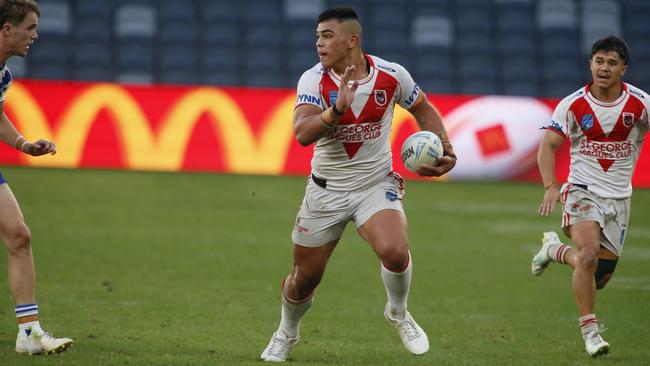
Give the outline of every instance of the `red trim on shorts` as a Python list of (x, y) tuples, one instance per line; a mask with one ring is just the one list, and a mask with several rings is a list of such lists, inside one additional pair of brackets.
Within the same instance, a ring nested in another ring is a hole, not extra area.
[[(569, 213), (563, 212), (562, 225), (562, 227), (566, 227), (570, 225), (570, 218), (568, 214)], [(562, 202), (566, 202), (570, 190), (573, 186), (573, 184), (569, 183), (569, 184), (566, 188), (566, 189), (562, 194)]]

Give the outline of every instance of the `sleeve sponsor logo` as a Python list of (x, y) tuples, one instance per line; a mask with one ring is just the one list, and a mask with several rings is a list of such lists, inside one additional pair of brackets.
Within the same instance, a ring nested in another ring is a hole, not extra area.
[(418, 84), (415, 84), (412, 92), (408, 98), (406, 100), (406, 105), (410, 107), (415, 101), (420, 91), (420, 88)]
[(321, 100), (319, 97), (312, 95), (304, 94), (300, 94), (297, 96), (297, 100), (296, 104), (313, 104), (319, 106), (321, 106)]
[(553, 120), (552, 119), (547, 127), (548, 128), (553, 129), (557, 131), (562, 132), (562, 128), (560, 124), (557, 121)]

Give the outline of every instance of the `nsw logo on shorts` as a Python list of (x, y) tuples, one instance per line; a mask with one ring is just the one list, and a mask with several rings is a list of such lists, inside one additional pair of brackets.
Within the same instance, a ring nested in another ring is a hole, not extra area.
[(386, 199), (392, 202), (397, 200), (400, 199), (398, 193), (394, 191), (386, 191), (385, 195)]
[(594, 205), (588, 204), (582, 204), (578, 202), (571, 204), (570, 211), (574, 214), (583, 214), (592, 210), (593, 206)]

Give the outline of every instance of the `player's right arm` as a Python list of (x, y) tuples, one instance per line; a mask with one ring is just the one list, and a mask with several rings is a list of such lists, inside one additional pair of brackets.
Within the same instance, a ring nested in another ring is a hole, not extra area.
[(20, 140), (21, 136), (4, 112), (4, 100), (0, 104), (0, 140), (9, 145), (19, 150), (22, 146), (24, 139)]
[(555, 206), (560, 199), (560, 186), (557, 181), (555, 170), (555, 160), (556, 152), (569, 134), (569, 122), (574, 121), (574, 117), (569, 118), (569, 115), (573, 116), (569, 111), (569, 107), (574, 100), (582, 95), (581, 93), (574, 93), (558, 103), (548, 124), (542, 127), (545, 131), (539, 146), (537, 157), (538, 168), (542, 179), (545, 191), (543, 199), (539, 207), (538, 212), (541, 216), (548, 216), (553, 213)]
[(294, 111), (294, 116), (293, 125), (295, 135), (299, 143), (303, 146), (307, 146), (315, 142), (326, 134), (338, 123), (340, 116), (336, 115), (330, 108), (324, 111), (320, 108), (310, 104), (298, 105)]
[(560, 198), (560, 188), (555, 175), (555, 155), (557, 150), (564, 141), (564, 137), (554, 131), (547, 129), (540, 144), (537, 156), (538, 168), (541, 175), (545, 190), (544, 196), (538, 211), (541, 216), (548, 216), (553, 213), (556, 204)]
[(32, 143), (26, 140), (16, 129), (7, 116), (4, 111), (4, 101), (0, 101), (0, 140), (20, 151), (33, 156), (40, 156), (49, 153), (53, 155), (56, 153), (56, 148), (54, 143), (42, 139)]
[(314, 143), (329, 132), (339, 121), (342, 115), (349, 107), (354, 99), (354, 93), (359, 85), (356, 80), (352, 85), (348, 85), (351, 76), (355, 69), (354, 65), (345, 69), (345, 71), (341, 78), (338, 97), (335, 103), (336, 109), (340, 114), (335, 112), (333, 106), (324, 110), (322, 108), (312, 104), (302, 104), (297, 106), (294, 111), (294, 117), (293, 122), (294, 132), (299, 143), (303, 146), (307, 146)]

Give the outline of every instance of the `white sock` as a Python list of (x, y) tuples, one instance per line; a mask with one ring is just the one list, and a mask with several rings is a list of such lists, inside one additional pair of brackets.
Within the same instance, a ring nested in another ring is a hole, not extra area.
[(587, 335), (593, 332), (598, 331), (598, 323), (595, 314), (588, 314), (579, 318), (579, 323), (583, 337), (586, 339)]
[(392, 318), (399, 319), (403, 319), (405, 315), (407, 307), (407, 302), (411, 279), (412, 273), (412, 259), (409, 251), (409, 260), (407, 268), (402, 272), (398, 273), (390, 271), (382, 264), (381, 267), (381, 277), (387, 292), (389, 311)]
[[(38, 305), (34, 303), (35, 304), (24, 304), (16, 305), (15, 309), (16, 317), (18, 321), (19, 333), (25, 334), (28, 336), (32, 333), (43, 334), (44, 332), (42, 329), (38, 320)], [(36, 320), (29, 322), (24, 322), (23, 318), (34, 318), (35, 316)]]
[(278, 329), (285, 333), (290, 338), (296, 338), (299, 334), (301, 319), (313, 303), (313, 294), (307, 299), (301, 302), (295, 302), (288, 299), (283, 294), (282, 299), (281, 321)]
[(548, 257), (553, 261), (557, 263), (564, 264), (567, 262), (565, 260), (566, 254), (573, 248), (565, 244), (561, 243), (560, 244), (550, 245), (547, 251)]
[(19, 333), (25, 334), (28, 336), (32, 334), (32, 333), (39, 334), (43, 334), (44, 332), (40, 325), (39, 321), (38, 320), (34, 321), (20, 324), (18, 324), (19, 329)]

